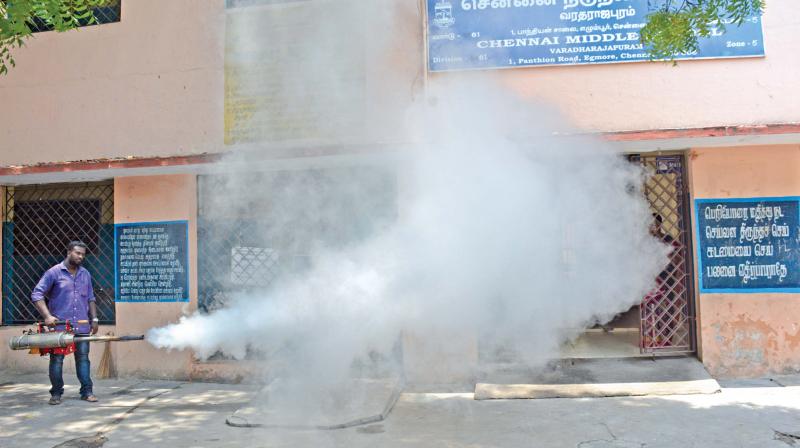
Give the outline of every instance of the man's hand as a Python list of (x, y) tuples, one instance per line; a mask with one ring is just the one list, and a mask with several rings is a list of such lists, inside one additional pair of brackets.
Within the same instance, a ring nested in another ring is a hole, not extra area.
[(51, 315), (47, 315), (44, 319), (44, 324), (49, 327), (53, 327), (55, 326), (58, 319), (55, 317)]
[(99, 328), (99, 324), (98, 315), (96, 307), (96, 304), (94, 300), (88, 302), (89, 308), (89, 315), (91, 318), (91, 334), (93, 335), (97, 333)]

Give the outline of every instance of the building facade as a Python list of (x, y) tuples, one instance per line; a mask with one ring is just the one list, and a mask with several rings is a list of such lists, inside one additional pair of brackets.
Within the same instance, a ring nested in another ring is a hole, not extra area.
[[(319, 1), (122, 0), (120, 20), (67, 33), (39, 32), (16, 54), (17, 65), (0, 84), (0, 181), (3, 199), (2, 339), (17, 334), (36, 318), (27, 302), (28, 290), (45, 269), (63, 257), (61, 245), (75, 235), (87, 241), (103, 323), (101, 333), (141, 333), (199, 310), (204, 311), (224, 305), (225, 291), (269, 270), (270, 254), (254, 251), (259, 242), (249, 240), (247, 214), (222, 236), (217, 234), (226, 212), (210, 194), (225, 179), (218, 162), (240, 164), (302, 179), (309, 173), (335, 167), (359, 166), (413, 141), (397, 127), (412, 104), (429, 100), (428, 93), (453, 80), (500, 85), (531, 101), (546, 103), (570, 120), (579, 133), (595, 134), (616, 145), (631, 161), (647, 165), (654, 174), (645, 189), (654, 211), (662, 217), (664, 233), (677, 243), (680, 253), (666, 291), (655, 305), (633, 311), (636, 351), (648, 354), (680, 353), (698, 357), (713, 375), (747, 377), (800, 371), (800, 285), (791, 286), (799, 269), (797, 199), (800, 194), (800, 60), (797, 56), (799, 11), (788, 4), (771, 2), (762, 20), (764, 55), (758, 57), (613, 64), (561, 65), (474, 71), (430, 72), (427, 9), (435, 1), (383, 0), (370, 3)], [(246, 366), (221, 360), (198, 362), (190, 351), (162, 351), (145, 344), (120, 344), (113, 349), (118, 370), (124, 374), (181, 378), (236, 377)], [(120, 264), (126, 232), (133, 235), (169, 233), (181, 248), (163, 256), (164, 264), (140, 264), (153, 272)], [(715, 244), (714, 233), (734, 226), (738, 232), (758, 232), (765, 221), (777, 242), (764, 256), (772, 262), (759, 264), (753, 238), (740, 245), (741, 262), (716, 263), (728, 246)], [(2, 365), (20, 369), (43, 369), (40, 358), (12, 352), (1, 346)], [(161, 286), (156, 275), (173, 261), (176, 275)], [(770, 208), (772, 216), (757, 221), (750, 210)], [(224, 273), (218, 278), (215, 254), (223, 253)], [(140, 290), (150, 280), (157, 293)], [(238, 162), (225, 159), (232, 154), (246, 154)], [(160, 294), (170, 300), (148, 300)]]

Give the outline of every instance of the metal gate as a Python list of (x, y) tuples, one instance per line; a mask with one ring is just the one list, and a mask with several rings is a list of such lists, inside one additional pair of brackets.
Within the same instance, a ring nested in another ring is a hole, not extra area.
[(92, 275), (98, 315), (101, 324), (111, 324), (115, 323), (113, 238), (114, 232), (113, 197), (113, 181), (94, 183), (64, 184), (6, 187), (3, 202), (2, 255), (2, 323), (6, 325), (33, 323), (41, 318), (30, 300), (31, 292), (45, 271), (65, 259), (67, 244), (73, 240), (82, 240), (88, 247), (84, 265)]
[(672, 247), (668, 263), (656, 279), (656, 286), (643, 300), (640, 306), (640, 349), (641, 353), (665, 354), (689, 353), (695, 351), (695, 313), (693, 299), (693, 273), (691, 244), (689, 194), (685, 181), (685, 165), (683, 155), (651, 156), (637, 156), (631, 156), (632, 161), (641, 163), (651, 174), (646, 181), (644, 191), (653, 213), (653, 230), (664, 242)]

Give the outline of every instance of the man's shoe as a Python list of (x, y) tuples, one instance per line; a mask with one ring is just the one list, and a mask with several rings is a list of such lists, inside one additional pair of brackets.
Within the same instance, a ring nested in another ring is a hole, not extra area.
[(48, 404), (53, 405), (57, 405), (61, 404), (61, 396), (59, 395), (53, 395), (55, 396), (51, 396), (50, 401), (49, 399)]
[(82, 398), (80, 399), (82, 400), (93, 403), (98, 401), (98, 398), (92, 394), (89, 395), (80, 397)]

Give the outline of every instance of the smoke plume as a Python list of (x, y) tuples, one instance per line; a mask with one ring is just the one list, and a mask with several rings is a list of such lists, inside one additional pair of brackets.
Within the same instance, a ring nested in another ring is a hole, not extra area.
[[(237, 175), (214, 194), (227, 203), (224, 213), (235, 213), (239, 204), (266, 225), (260, 228), (278, 260), (288, 266), (271, 286), (237, 296), (221, 310), (183, 318), (179, 323), (150, 331), (147, 339), (160, 348), (191, 348), (202, 358), (220, 351), (237, 358), (243, 358), (251, 345), (278, 357), (287, 356), (282, 364), (332, 373), (326, 377), (340, 377), (359, 359), (373, 353), (390, 353), (402, 332), (420, 336), (431, 344), (448, 345), (427, 335), (472, 333), (484, 343), (513, 346), (526, 361), (535, 362), (557, 356), (559, 344), (595, 321), (604, 322), (642, 299), (665, 260), (665, 249), (646, 231), (652, 217), (640, 190), (644, 174), (600, 141), (589, 138), (562, 140), (551, 136), (556, 128), (539, 107), (497, 89), (452, 84), (415, 115), (422, 143), (403, 148), (381, 165), (331, 169), (291, 176), (266, 172), (258, 184), (251, 175)], [(299, 252), (305, 256), (300, 267), (291, 257)], [(236, 162), (226, 170), (245, 169)], [(268, 198), (259, 206), (254, 197)]]
[[(640, 188), (646, 175), (599, 139), (588, 137), (555, 138), (573, 130), (553, 110), (517, 95), (487, 76), (470, 75), (437, 80), (428, 90), (424, 101), (408, 102), (401, 116), (386, 110), (392, 121), (372, 129), (391, 129), (392, 139), (404, 141), (375, 160), (329, 165), (322, 161), (308, 169), (255, 171), (249, 160), (258, 149), (233, 154), (217, 169), (224, 182), (204, 193), (210, 213), (255, 223), (249, 251), (274, 262), (249, 288), (240, 288), (220, 309), (184, 317), (177, 323), (149, 331), (147, 339), (158, 348), (191, 349), (202, 359), (219, 352), (239, 360), (255, 350), (268, 360), (275, 375), (319, 385), (341, 380), (388, 359), (414, 359), (415, 342), (455, 356), (444, 356), (435, 364), (450, 363), (453, 371), (476, 362), (458, 350), (471, 338), (480, 347), (506, 347), (521, 361), (532, 366), (558, 356), (559, 345), (596, 322), (604, 322), (642, 300), (666, 260), (667, 249), (647, 233), (652, 216)], [(321, 82), (317, 71), (292, 68), (290, 77), (262, 81), (302, 98), (284, 119), (306, 107), (333, 114), (338, 104), (353, 104), (358, 111), (344, 110), (332, 121), (320, 120), (312, 135), (341, 140), (346, 124), (329, 129), (331, 123), (344, 120), (351, 124), (367, 119), (360, 101), (346, 102), (348, 98), (362, 98), (364, 90), (352, 81), (352, 59), (345, 53), (338, 62), (317, 46), (311, 54), (293, 54), (293, 60), (315, 60), (320, 52), (327, 65)], [(297, 86), (321, 83), (335, 88), (335, 98), (316, 109)], [(257, 108), (254, 123), (285, 128), (266, 101)], [(356, 23), (325, 24), (312, 41), (324, 46), (339, 31)], [(249, 23), (236, 38), (258, 48), (260, 30)], [(224, 254), (218, 270), (227, 274), (233, 255)], [(347, 13), (333, 16), (346, 22)]]

